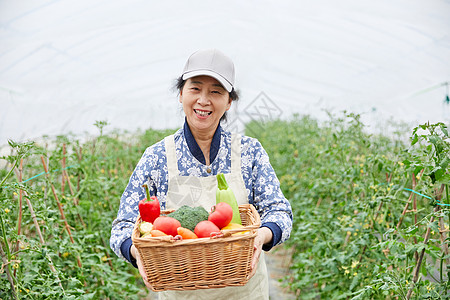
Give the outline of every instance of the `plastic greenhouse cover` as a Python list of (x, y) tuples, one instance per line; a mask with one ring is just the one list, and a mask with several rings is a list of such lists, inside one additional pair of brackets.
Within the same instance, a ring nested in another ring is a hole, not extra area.
[(378, 131), (389, 118), (414, 124), (426, 122), (449, 122), (450, 106), (444, 102), (450, 78), (450, 2), (442, 0), (318, 1), (124, 1), (112, 0), (44, 1), (0, 1), (0, 145), (6, 144), (9, 138), (18, 141), (38, 138), (43, 135), (98, 133), (94, 121), (105, 120), (110, 124), (106, 129), (178, 128), (184, 119), (176, 91), (171, 90), (174, 79), (178, 77), (188, 56), (197, 49), (218, 48), (234, 60), (237, 74), (236, 85), (240, 91), (241, 99), (232, 109), (227, 127), (234, 130), (242, 130), (242, 124), (252, 119), (290, 118), (293, 113), (309, 114), (319, 119), (324, 118), (326, 109), (336, 112), (346, 109), (363, 115), (363, 121)]

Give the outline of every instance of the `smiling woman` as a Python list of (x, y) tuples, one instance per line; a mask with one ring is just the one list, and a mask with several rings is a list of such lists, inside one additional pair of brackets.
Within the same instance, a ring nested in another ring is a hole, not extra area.
[(213, 136), (224, 113), (230, 109), (232, 99), (229, 94), (219, 82), (215, 78), (207, 76), (196, 76), (198, 77), (189, 78), (180, 93), (179, 100), (183, 107), (184, 112), (186, 116), (186, 120), (195, 139), (202, 150), (207, 161), (207, 165), (209, 165), (209, 147)]
[(245, 298), (254, 299), (269, 299), (268, 277), (262, 249), (266, 251), (288, 239), (292, 228), (292, 212), (290, 204), (283, 194), (274, 170), (270, 164), (267, 154), (261, 145), (256, 139), (232, 133), (222, 129), (220, 122), (231, 106), (233, 101), (238, 99), (234, 86), (234, 63), (217, 49), (197, 51), (190, 56), (177, 83), (180, 103), (186, 116), (184, 126), (175, 133), (147, 148), (135, 169), (123, 194), (117, 218), (113, 223), (110, 243), (112, 248), (119, 257), (123, 257), (137, 267), (146, 285), (151, 288), (139, 253), (131, 241), (131, 233), (138, 214), (137, 202), (145, 196), (142, 184), (148, 184), (151, 196), (157, 196), (162, 209), (177, 209), (184, 205), (193, 207), (200, 206), (208, 210), (216, 204), (217, 174), (223, 173), (229, 186), (233, 191), (238, 205), (253, 203), (261, 218), (261, 225), (255, 237), (250, 277), (249, 281), (243, 286), (204, 289), (192, 291), (170, 291), (160, 292), (159, 299), (225, 299), (229, 300)]
[[(238, 92), (234, 86), (235, 77), (234, 72), (234, 66), (233, 62), (219, 51), (215, 50), (200, 50), (191, 55), (184, 68), (183, 73), (177, 80), (175, 88), (181, 94), (187, 79), (203, 75), (204, 76), (216, 79), (215, 87), (220, 88), (223, 94), (226, 90), (231, 101), (235, 101), (239, 100), (239, 96)], [(220, 120), (226, 120), (227, 113), (225, 111)], [(203, 57), (205, 55), (209, 57), (206, 61)], [(220, 66), (215, 67), (214, 64), (219, 65), (218, 60), (220, 60)], [(212, 71), (216, 69), (217, 73)], [(228, 70), (226, 66), (226, 65), (228, 65)]]

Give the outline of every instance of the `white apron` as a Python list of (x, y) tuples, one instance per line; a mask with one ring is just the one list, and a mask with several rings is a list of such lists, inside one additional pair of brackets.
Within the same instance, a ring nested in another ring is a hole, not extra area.
[[(201, 177), (187, 176), (180, 176), (179, 174), (174, 140), (174, 136), (172, 135), (165, 138), (165, 147), (167, 159), (168, 175), (168, 187), (166, 209), (176, 209), (183, 205), (194, 206), (203, 206), (208, 212), (215, 205), (217, 182), (216, 176)], [(159, 299), (182, 300), (186, 299), (199, 300), (225, 300), (260, 299), (269, 300), (269, 288), (267, 271), (263, 253), (261, 253), (256, 273), (244, 286), (237, 286), (221, 288), (192, 290), (188, 291), (169, 291), (159, 292)], [(238, 204), (248, 204), (248, 199), (245, 186), (241, 172), (241, 159), (240, 150), (241, 140), (240, 135), (232, 134), (231, 151), (231, 173), (224, 174), (228, 184), (235, 194)], [(210, 166), (205, 166), (207, 173), (211, 172)]]

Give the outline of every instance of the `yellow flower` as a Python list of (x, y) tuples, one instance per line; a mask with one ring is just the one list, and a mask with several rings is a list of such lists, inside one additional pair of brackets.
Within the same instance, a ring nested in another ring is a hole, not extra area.
[(102, 174), (106, 172), (105, 171), (102, 167), (101, 172)]
[(357, 276), (357, 272), (355, 272), (354, 271), (353, 276)]
[(345, 274), (349, 274), (351, 272), (349, 270), (345, 270)]
[(18, 269), (19, 268), (19, 264), (15, 263), (13, 266), (14, 269)]
[(419, 180), (421, 179), (419, 178), (421, 178), (419, 174), (417, 176), (416, 174), (416, 179)]
[(69, 256), (69, 254), (70, 253), (67, 252), (63, 253), (62, 257), (63, 256), (65, 258)]
[(100, 259), (104, 262), (108, 261), (107, 260), (107, 256), (104, 256)]
[(9, 213), (11, 211), (7, 208), (4, 209), (5, 213)]
[(364, 171), (362, 168), (360, 171), (361, 174), (365, 172)]
[(362, 163), (361, 162), (360, 167), (363, 167), (365, 165)]
[(402, 162), (398, 162), (399, 165), (402, 166), (405, 164)]
[(42, 191), (45, 191), (45, 186), (42, 186)]
[(360, 263), (357, 261), (353, 261), (351, 267), (354, 268)]
[(15, 192), (13, 192), (13, 195), (15, 196), (19, 195)]
[(25, 289), (25, 290), (28, 294), (30, 291), (29, 289)]

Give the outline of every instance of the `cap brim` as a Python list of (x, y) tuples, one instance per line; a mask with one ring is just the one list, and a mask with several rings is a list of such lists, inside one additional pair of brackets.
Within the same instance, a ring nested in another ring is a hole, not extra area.
[(198, 70), (194, 71), (191, 71), (184, 74), (183, 73), (182, 80), (186, 80), (193, 77), (200, 76), (209, 76), (214, 78), (219, 81), (224, 88), (229, 92), (231, 92), (233, 88), (232, 86), (225, 78), (218, 74), (212, 71), (208, 70)]

